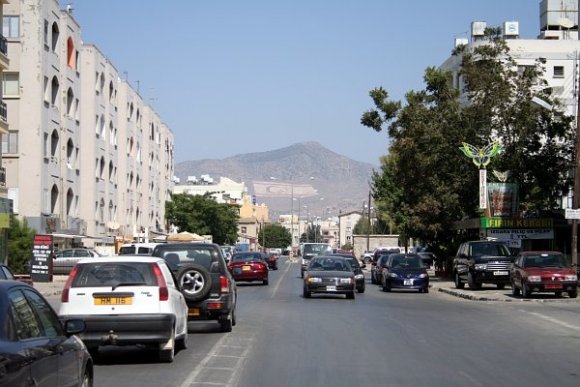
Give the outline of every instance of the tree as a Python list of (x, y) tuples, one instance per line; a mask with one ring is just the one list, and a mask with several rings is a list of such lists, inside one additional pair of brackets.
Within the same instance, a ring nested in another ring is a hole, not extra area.
[(290, 231), (284, 227), (279, 224), (265, 224), (261, 229), (258, 234), (258, 241), (263, 247), (268, 248), (283, 248), (291, 245), (292, 241), (292, 237)]
[(14, 216), (10, 216), (10, 227), (8, 231), (8, 242), (7, 246), (8, 250), (8, 265), (14, 273), (21, 274), (28, 273), (27, 269), (32, 257), (33, 245), (33, 240), (36, 233), (34, 229), (30, 228), (25, 220), (21, 221)]
[(171, 201), (166, 201), (166, 218), (168, 222), (176, 226), (181, 231), (187, 231), (194, 232), (201, 235), (212, 235), (213, 241), (218, 244), (227, 245), (235, 243), (238, 239), (237, 234), (238, 221), (239, 217), (237, 210), (238, 209), (227, 204), (217, 203), (210, 193), (202, 195), (176, 194), (171, 196)]
[(309, 224), (306, 229), (304, 233), (302, 234), (300, 238), (300, 242), (311, 242), (309, 243), (322, 242), (323, 240), (323, 235), (322, 237), (321, 229), (319, 225), (311, 224)]

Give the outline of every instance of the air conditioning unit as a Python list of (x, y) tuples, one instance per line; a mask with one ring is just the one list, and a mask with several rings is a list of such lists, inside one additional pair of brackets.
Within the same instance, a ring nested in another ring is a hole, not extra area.
[(503, 31), (504, 37), (510, 38), (514, 38), (519, 36), (519, 22), (517, 21), (506, 21), (505, 23), (504, 21), (504, 26)]
[(480, 37), (484, 36), (485, 31), (486, 27), (486, 22), (482, 21), (473, 21), (471, 25), (471, 32), (472, 38), (475, 37)]

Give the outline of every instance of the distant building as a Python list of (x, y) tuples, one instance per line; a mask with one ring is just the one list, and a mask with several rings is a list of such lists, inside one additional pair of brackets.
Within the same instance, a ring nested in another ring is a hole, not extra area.
[(186, 185), (176, 185), (172, 188), (174, 194), (204, 195), (208, 192), (219, 203), (224, 203), (242, 205), (244, 197), (248, 196), (247, 188), (244, 182), (238, 183), (226, 177), (220, 177), (216, 183), (209, 175), (203, 175), (198, 178), (194, 176), (189, 177)]
[(339, 218), (338, 235), (338, 239), (337, 243), (342, 247), (346, 244), (353, 244), (353, 232), (354, 228), (358, 222), (362, 217), (361, 211), (355, 211), (351, 211), (341, 212), (338, 217)]
[[(6, 171), (1, 161), (1, 156), (6, 150), (8, 143), (9, 127), (7, 119), (7, 107), (2, 96), (3, 92), (0, 92), (0, 139), (2, 143), (2, 147), (0, 150), (0, 263), (7, 264), (7, 236), (10, 220), (10, 215), (12, 211), (12, 201), (7, 198), (6, 179)], [(9, 81), (13, 75), (3, 73), (9, 68), (8, 50), (6, 33), (10, 36), (13, 27), (9, 24), (5, 25), (4, 21), (3, 12), (5, 1), (0, 1), (0, 30), (4, 34), (0, 34), (0, 82), (1, 90), (5, 90), (4, 78), (7, 77)], [(10, 23), (10, 19), (6, 21)], [(10, 81), (7, 85), (11, 85)]]

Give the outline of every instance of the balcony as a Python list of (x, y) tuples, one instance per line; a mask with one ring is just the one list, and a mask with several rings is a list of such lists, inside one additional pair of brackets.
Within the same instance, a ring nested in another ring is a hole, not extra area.
[(6, 185), (6, 171), (5, 167), (0, 167), (0, 185), (1, 187), (5, 187)]

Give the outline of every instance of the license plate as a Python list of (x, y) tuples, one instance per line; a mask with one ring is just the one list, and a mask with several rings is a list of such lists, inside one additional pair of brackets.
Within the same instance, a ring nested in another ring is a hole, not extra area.
[(251, 270), (251, 266), (247, 265), (244, 265), (242, 268), (243, 271), (249, 271)]
[(94, 299), (94, 304), (97, 305), (131, 305), (132, 303), (132, 297), (97, 297), (95, 298)]
[(188, 311), (188, 316), (196, 317), (200, 316), (200, 309), (198, 308), (189, 308)]
[(412, 286), (413, 284), (413, 280), (411, 279), (405, 279), (404, 282), (404, 286)]
[(494, 271), (493, 274), (495, 276), (505, 276), (509, 274), (509, 272), (507, 271)]
[(328, 291), (336, 291), (336, 286), (327, 286), (326, 289)]
[(546, 284), (545, 287), (545, 289), (560, 289), (562, 288), (562, 284)]

